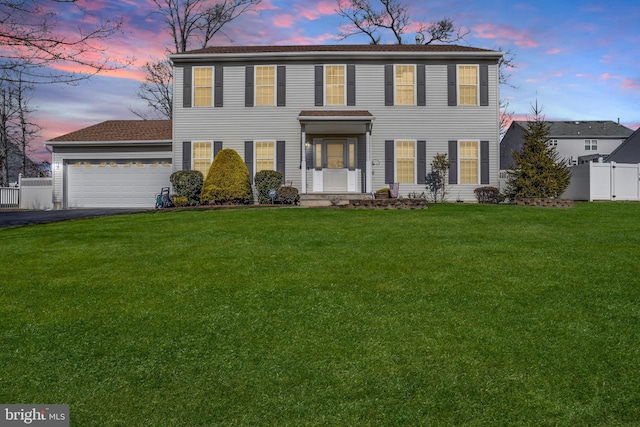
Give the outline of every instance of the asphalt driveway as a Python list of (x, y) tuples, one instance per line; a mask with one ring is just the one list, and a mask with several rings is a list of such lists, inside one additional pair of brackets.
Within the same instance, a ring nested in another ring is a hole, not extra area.
[(42, 211), (4, 211), (0, 210), (0, 228), (13, 227), (62, 221), (76, 219), (134, 213), (147, 211), (148, 209), (141, 208), (137, 209), (133, 208), (125, 209), (103, 208), (93, 208), (91, 209), (70, 209)]

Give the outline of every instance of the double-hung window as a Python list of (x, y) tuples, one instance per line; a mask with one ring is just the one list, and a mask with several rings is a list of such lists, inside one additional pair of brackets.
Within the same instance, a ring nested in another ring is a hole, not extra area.
[(204, 107), (212, 105), (213, 91), (213, 67), (193, 67), (193, 97), (194, 101), (193, 105), (196, 107)]
[(416, 169), (416, 152), (415, 141), (405, 140), (399, 140), (395, 142), (395, 155), (396, 163), (395, 167), (396, 173), (395, 182), (413, 184), (415, 183)]
[(325, 68), (325, 105), (333, 105), (340, 106), (345, 105), (345, 91), (346, 87), (345, 80), (345, 65), (327, 65)]
[(259, 172), (263, 170), (275, 170), (275, 141), (256, 141), (255, 144), (255, 173)]
[(586, 139), (585, 142), (585, 150), (591, 150), (595, 151), (599, 148), (597, 148), (597, 144), (598, 140), (596, 139)]
[(479, 145), (478, 141), (459, 141), (459, 162), (460, 184), (478, 184), (479, 180)]
[(255, 106), (275, 106), (275, 66), (255, 66)]
[(192, 147), (193, 145), (193, 170), (199, 171), (206, 177), (210, 166), (213, 160), (213, 146), (212, 142), (193, 142)]
[(478, 105), (478, 95), (479, 91), (478, 76), (478, 65), (458, 65), (458, 92), (459, 96), (458, 105)]
[(395, 71), (394, 75), (395, 85), (395, 105), (415, 105), (416, 103), (415, 99), (416, 73), (416, 65), (395, 65)]

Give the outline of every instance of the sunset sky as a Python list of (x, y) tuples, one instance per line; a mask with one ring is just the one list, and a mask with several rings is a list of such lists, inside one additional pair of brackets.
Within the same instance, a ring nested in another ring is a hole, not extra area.
[[(518, 118), (526, 118), (536, 98), (548, 120), (617, 120), (633, 129), (640, 127), (640, 4), (636, 1), (572, 1), (542, 0), (531, 2), (493, 0), (452, 2), (448, 0), (423, 1), (406, 0), (413, 20), (427, 22), (449, 17), (468, 32), (463, 45), (492, 49), (500, 47), (511, 50), (515, 55), (516, 68), (510, 70), (512, 87), (501, 86), (501, 95)], [(94, 77), (75, 86), (53, 85), (39, 87), (30, 104), (37, 109), (36, 120), (42, 127), (40, 140), (33, 143), (34, 160), (50, 160), (42, 141), (106, 120), (136, 118), (128, 109), (143, 107), (135, 95), (143, 76), (138, 67), (147, 61), (162, 57), (172, 42), (151, 0), (87, 0), (82, 3), (97, 15), (107, 17), (125, 17), (125, 31), (109, 40), (108, 54), (115, 57), (135, 58), (133, 65), (126, 69)], [(217, 36), (211, 45), (272, 45), (368, 43), (367, 39), (361, 36), (341, 40), (338, 33), (345, 24), (335, 13), (337, 0), (263, 0), (259, 7), (226, 27), (225, 35)], [(77, 15), (61, 15), (71, 27), (76, 25)], [(408, 31), (407, 42), (413, 42), (416, 33)], [(67, 5), (59, 4), (60, 11), (70, 10)], [(393, 42), (390, 37), (382, 42)]]

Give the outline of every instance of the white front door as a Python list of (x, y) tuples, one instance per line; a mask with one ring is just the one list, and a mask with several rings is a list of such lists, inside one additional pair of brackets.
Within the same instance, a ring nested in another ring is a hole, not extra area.
[(333, 138), (331, 139), (314, 139), (314, 191), (320, 192), (333, 193), (352, 192), (356, 191), (356, 172), (355, 168), (356, 154), (356, 138)]

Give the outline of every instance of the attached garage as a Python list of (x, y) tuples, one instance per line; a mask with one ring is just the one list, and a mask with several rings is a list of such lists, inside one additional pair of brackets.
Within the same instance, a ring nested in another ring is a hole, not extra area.
[(93, 207), (153, 207), (155, 202), (154, 195), (159, 193), (161, 188), (168, 186), (172, 168), (170, 161), (141, 159), (125, 161), (121, 160), (110, 160), (104, 161), (88, 160), (70, 161), (66, 163), (66, 179), (67, 183), (66, 200), (66, 207), (88, 208)]
[(153, 208), (155, 204), (155, 195), (160, 192), (161, 188), (170, 186), (170, 176), (173, 170), (172, 164), (171, 121), (165, 120), (135, 120), (131, 121), (109, 121), (53, 139), (45, 144), (52, 148), (52, 172), (54, 184), (53, 197), (54, 208)]

